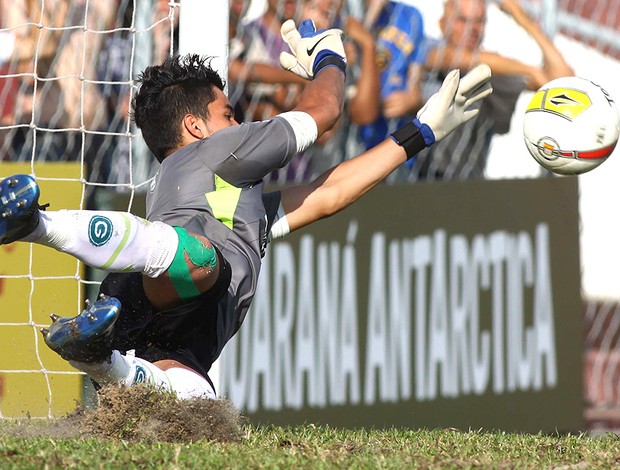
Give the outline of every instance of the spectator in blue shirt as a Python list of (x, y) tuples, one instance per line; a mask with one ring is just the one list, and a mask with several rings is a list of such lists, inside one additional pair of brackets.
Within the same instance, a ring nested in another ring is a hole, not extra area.
[(371, 0), (368, 4), (366, 22), (377, 36), (376, 53), (380, 76), (380, 93), (382, 108), (380, 115), (373, 123), (363, 126), (360, 130), (360, 136), (366, 148), (372, 148), (384, 139), (392, 132), (412, 119), (422, 104), (419, 81), (415, 75), (414, 65), (423, 63), (425, 55), (421, 48), (424, 37), (424, 25), (422, 16), (418, 9), (400, 0)]

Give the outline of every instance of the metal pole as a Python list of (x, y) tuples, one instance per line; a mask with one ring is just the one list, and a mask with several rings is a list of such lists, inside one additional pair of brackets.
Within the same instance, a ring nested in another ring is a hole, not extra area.
[[(151, 25), (155, 4), (154, 0), (142, 0), (135, 3), (135, 28), (137, 32), (135, 35), (135, 51), (133, 75), (134, 80), (147, 66), (152, 65), (153, 55), (153, 39), (149, 29)], [(151, 175), (152, 171), (153, 159), (142, 137), (131, 139), (132, 147), (132, 180), (133, 184), (140, 184), (147, 180)], [(132, 123), (132, 135), (139, 134), (138, 128)], [(145, 191), (146, 187), (140, 190)]]
[(558, 28), (558, 0), (543, 0), (542, 4), (541, 15), (542, 28), (548, 37), (552, 38), (556, 35)]
[(228, 71), (229, 25), (229, 0), (181, 0), (179, 24), (179, 48), (180, 54), (195, 53), (213, 57), (212, 66), (226, 82), (227, 81)]
[[(179, 50), (180, 54), (194, 53), (213, 57), (211, 65), (227, 83), (228, 73), (229, 23), (229, 0), (181, 0), (179, 23)], [(220, 375), (221, 366), (219, 358), (212, 366), (209, 375), (219, 396), (221, 380)], [(228, 90), (226, 87), (223, 93), (228, 94)]]

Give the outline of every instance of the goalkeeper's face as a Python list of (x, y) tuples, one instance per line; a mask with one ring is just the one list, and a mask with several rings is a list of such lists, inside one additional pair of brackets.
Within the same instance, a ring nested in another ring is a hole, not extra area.
[[(215, 99), (207, 105), (207, 112), (188, 113), (183, 116), (180, 131), (180, 135), (178, 144), (173, 150), (166, 153), (163, 158), (176, 150), (190, 144), (208, 137), (223, 129), (239, 125), (234, 116), (234, 110), (225, 94), (218, 88), (214, 87)], [(208, 116), (205, 118), (200, 116)]]
[(205, 124), (207, 128), (209, 135), (225, 128), (239, 125), (234, 116), (234, 110), (225, 94), (219, 88), (214, 88), (216, 96), (216, 99), (208, 105), (208, 118)]

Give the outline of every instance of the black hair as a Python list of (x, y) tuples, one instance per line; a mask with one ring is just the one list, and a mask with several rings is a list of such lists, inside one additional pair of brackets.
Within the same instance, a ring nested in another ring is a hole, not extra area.
[(203, 57), (197, 54), (169, 57), (160, 65), (148, 66), (137, 80), (142, 85), (132, 100), (132, 116), (147, 145), (156, 158), (161, 162), (168, 152), (179, 147), (181, 140), (181, 121), (186, 114), (192, 114), (204, 120), (208, 118), (207, 106), (216, 99), (214, 87), (223, 91), (225, 83), (219, 75), (211, 66), (212, 57)]

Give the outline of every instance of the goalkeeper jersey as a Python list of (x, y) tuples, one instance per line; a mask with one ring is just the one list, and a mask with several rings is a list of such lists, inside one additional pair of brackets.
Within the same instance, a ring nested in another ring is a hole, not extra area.
[(243, 124), (219, 131), (212, 136), (179, 149), (164, 159), (147, 195), (147, 218), (152, 221), (158, 220), (174, 226), (182, 226), (189, 231), (202, 234), (210, 240), (222, 257), (220, 279), (214, 289), (198, 299), (166, 312), (154, 312), (143, 292), (140, 273), (115, 273), (108, 275), (101, 288), (101, 292), (118, 297), (123, 306), (116, 329), (113, 347), (122, 351), (135, 349), (138, 356), (150, 361), (175, 359), (193, 368), (205, 376), (226, 343), (238, 330), (246, 315), (255, 291), (263, 255), (268, 241), (268, 234), (276, 216), (280, 201), (280, 192), (263, 193), (263, 177), (289, 162), (297, 151), (295, 135), (291, 126), (285, 119), (277, 117), (267, 121)]

